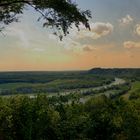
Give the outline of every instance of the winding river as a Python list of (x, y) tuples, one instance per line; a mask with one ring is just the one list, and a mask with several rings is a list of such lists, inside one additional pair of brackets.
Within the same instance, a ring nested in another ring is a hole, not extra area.
[[(114, 85), (120, 85), (125, 83), (126, 81), (123, 79), (119, 78), (115, 78), (113, 82), (109, 84), (101, 86), (88, 88), (74, 89), (62, 92), (59, 93), (59, 95), (63, 95), (63, 96), (73, 93), (81, 93), (82, 94), (86, 92), (91, 90), (94, 91), (95, 91), (99, 90), (103, 88), (108, 88)], [(58, 96), (58, 93), (50, 93), (48, 96), (48, 97), (57, 96)], [(38, 95), (32, 94), (27, 95), (31, 98), (34, 98)], [(12, 95), (6, 95), (3, 97), (8, 97)], [(12, 96), (14, 96), (13, 94)]]
[[(123, 79), (119, 78), (115, 78), (115, 80), (111, 83), (110, 84), (101, 86), (89, 88), (85, 88), (77, 89), (69, 90), (64, 92), (60, 92), (59, 95), (67, 95), (73, 93), (79, 93), (84, 94), (82, 93), (86, 92), (90, 90), (95, 91), (99, 90), (103, 88), (108, 88), (114, 85), (120, 85), (125, 83), (126, 81)], [(48, 95), (48, 97), (57, 96), (58, 96), (58, 93), (52, 93)], [(30, 98), (33, 98), (37, 95), (30, 95)]]

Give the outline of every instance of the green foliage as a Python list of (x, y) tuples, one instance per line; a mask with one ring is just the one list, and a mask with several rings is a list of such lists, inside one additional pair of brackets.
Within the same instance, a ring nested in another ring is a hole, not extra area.
[(18, 15), (23, 13), (24, 6), (25, 8), (27, 5), (35, 9), (40, 15), (40, 16), (37, 21), (42, 20), (44, 21), (43, 27), (51, 27), (55, 30), (54, 33), (54, 34), (59, 36), (60, 40), (62, 40), (63, 36), (69, 34), (69, 33), (68, 29), (72, 27), (73, 23), (79, 30), (79, 26), (81, 22), (86, 28), (90, 29), (90, 26), (88, 22), (88, 18), (91, 18), (91, 14), (89, 10), (83, 11), (78, 8), (77, 5), (69, 0), (1, 0), (0, 3), (0, 24), (8, 24), (15, 21), (17, 22), (18, 20), (17, 14)]
[(105, 68), (107, 69), (101, 68), (94, 68), (92, 69), (88, 72), (96, 75), (101, 75), (99, 76), (103, 75), (102, 76), (106, 75), (107, 76), (112, 76), (110, 75), (117, 77), (121, 77), (127, 79), (131, 79), (131, 81), (139, 80), (138, 81), (140, 80), (140, 68), (111, 68), (113, 69), (109, 68)]
[[(107, 88), (102, 88), (98, 90), (88, 92), (88, 89), (86, 94), (98, 94), (94, 98), (86, 99), (84, 94), (78, 94), (75, 89), (75, 93), (64, 94), (58, 93), (57, 97), (53, 94), (49, 96), (45, 95), (38, 95), (31, 98), (28, 96), (16, 96), (0, 97), (0, 140), (68, 140), (140, 140), (140, 109), (139, 87), (140, 85), (138, 81), (131, 84), (132, 81), (128, 79), (129, 83), (125, 83), (121, 85), (114, 85)], [(86, 72), (60, 72), (48, 73), (44, 72), (42, 73), (38, 72), (36, 73), (30, 72), (20, 73), (0, 73), (0, 88), (5, 90), (9, 88), (9, 89), (13, 90), (29, 86), (36, 90), (50, 86), (64, 89), (68, 89), (73, 87), (76, 88), (88, 86), (90, 82), (95, 85), (102, 85), (109, 83), (113, 79), (112, 75), (108, 76), (96, 76), (93, 74)], [(132, 93), (131, 100), (125, 100), (119, 96), (126, 93), (130, 91)], [(108, 91), (115, 92), (107, 96)], [(100, 92), (106, 94), (100, 97)], [(81, 99), (85, 100), (82, 103)]]
[(84, 96), (89, 96), (92, 95), (90, 96), (95, 95), (96, 96), (101, 95), (101, 94), (106, 96), (112, 99), (119, 97), (122, 95), (127, 93), (130, 89), (130, 84), (129, 83), (125, 83), (123, 84), (115, 85), (107, 86), (109, 87), (105, 86), (95, 90), (94, 89), (90, 89), (84, 92), (83, 93)]
[(140, 82), (138, 81), (137, 81), (133, 83), (130, 91), (129, 90), (129, 95), (130, 93), (129, 99), (139, 99), (140, 97)]
[(44, 95), (38, 95), (37, 97), (32, 99), (28, 97), (24, 96), (15, 96), (7, 98), (0, 98), (0, 139), (3, 140), (64, 140), (115, 140), (140, 140), (140, 100), (125, 101), (121, 98), (115, 99), (117, 100), (112, 100), (104, 96), (93, 98), (88, 101), (84, 104), (77, 102), (68, 104), (64, 104), (63, 101), (58, 103), (60, 104), (52, 103), (55, 101), (50, 99)]
[(90, 74), (86, 72), (82, 72), (78, 71), (80, 72), (21, 72), (13, 73), (15, 72), (0, 73), (0, 94), (2, 95), (21, 94), (43, 93), (52, 93), (65, 92), (69, 90), (76, 90), (86, 88), (90, 88), (105, 85), (103, 84), (108, 84), (114, 80), (114, 78), (110, 77), (101, 77)]
[(138, 140), (140, 137), (140, 135), (138, 134), (140, 131), (139, 127), (140, 125), (140, 117), (138, 114), (139, 110), (136, 110), (133, 103), (124, 101), (125, 100), (119, 99), (118, 99), (114, 101), (108, 99), (104, 96), (91, 100), (86, 103), (86, 109), (89, 113), (90, 111), (90, 124), (88, 132), (90, 138), (93, 139), (104, 139), (108, 140), (111, 139), (116, 139), (120, 140), (121, 139), (125, 140), (128, 139), (133, 140), (131, 139), (136, 139)]

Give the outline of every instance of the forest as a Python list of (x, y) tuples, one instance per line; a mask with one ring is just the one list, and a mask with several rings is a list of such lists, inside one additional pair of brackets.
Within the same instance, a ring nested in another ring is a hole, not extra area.
[[(19, 93), (12, 92), (8, 94), (1, 95), (0, 100), (0, 140), (139, 140), (140, 138), (140, 90), (140, 84), (138, 70), (132, 74), (131, 69), (128, 73), (120, 76), (112, 73), (103, 76), (103, 72), (101, 74), (96, 72), (93, 70), (86, 71), (66, 72), (18, 72), (14, 73), (10, 72), (0, 74), (1, 82), (0, 87), (1, 91), (4, 89), (11, 90), (11, 88), (15, 83), (15, 89), (17, 89), (28, 86), (34, 87), (36, 91), (34, 94), (32, 91), (26, 93), (19, 91)], [(38, 88), (47, 87), (47, 85), (59, 87), (60, 92), (37, 92)], [(25, 75), (29, 75), (24, 79)], [(104, 69), (100, 71), (105, 71)], [(84, 88), (83, 83), (85, 83)]]
[(59, 98), (59, 102), (55, 102), (52, 98), (48, 98), (44, 95), (38, 95), (37, 97), (32, 99), (26, 96), (18, 96), (7, 98), (0, 98), (0, 139), (3, 140), (65, 140), (115, 140), (139, 140), (140, 138), (140, 103), (140, 98), (135, 99), (125, 100), (123, 98), (111, 99), (103, 95), (98, 97), (92, 98), (83, 104), (78, 101), (77, 97), (70, 103), (66, 102), (62, 97)]

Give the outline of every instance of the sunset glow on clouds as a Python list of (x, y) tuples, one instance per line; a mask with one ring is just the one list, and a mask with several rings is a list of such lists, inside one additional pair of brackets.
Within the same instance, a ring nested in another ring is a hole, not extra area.
[(136, 31), (135, 29), (136, 34), (140, 36), (140, 24), (137, 24), (136, 27)]
[(131, 23), (132, 21), (133, 23), (133, 19), (130, 15), (126, 15), (126, 16), (119, 20), (120, 24), (123, 25), (127, 25)]
[(68, 36), (64, 37), (63, 41), (60, 41), (59, 38), (53, 35), (51, 30), (43, 28), (41, 23), (37, 22), (38, 13), (29, 8), (28, 9), (20, 20), (22, 21), (18, 23), (13, 23), (4, 30), (4, 36), (0, 35), (0, 71), (9, 70), (72, 70), (89, 69), (95, 67), (140, 67), (140, 16), (139, 12), (140, 6), (140, 0), (134, 0), (133, 1), (127, 0), (115, 0), (117, 1), (107, 0), (102, 1), (100, 0), (89, 0), (83, 1), (79, 0), (75, 0), (82, 9), (90, 9), (94, 18), (90, 20), (91, 31), (88, 30), (81, 26), (79, 33), (76, 28), (71, 29)]
[(125, 42), (124, 43), (124, 48), (129, 49), (131, 49), (140, 48), (140, 42), (127, 41)]
[(105, 36), (109, 34), (113, 31), (113, 25), (109, 23), (97, 22), (96, 23), (92, 23), (90, 24), (91, 28), (91, 31), (90, 32), (84, 28), (82, 29), (81, 30), (81, 31), (77, 33), (77, 37), (81, 38), (88, 37), (92, 38), (93, 39), (97, 39), (103, 37), (101, 36)]

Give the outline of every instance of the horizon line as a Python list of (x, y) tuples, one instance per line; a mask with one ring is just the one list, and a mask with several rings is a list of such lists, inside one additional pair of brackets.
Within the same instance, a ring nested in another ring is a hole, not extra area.
[(7, 72), (74, 72), (78, 71), (76, 72), (81, 71), (88, 71), (94, 69), (140, 69), (140, 67), (92, 67), (94, 68), (84, 69), (79, 69), (67, 70), (69, 69), (63, 70), (3, 70), (1, 71), (0, 69), (0, 73)]

